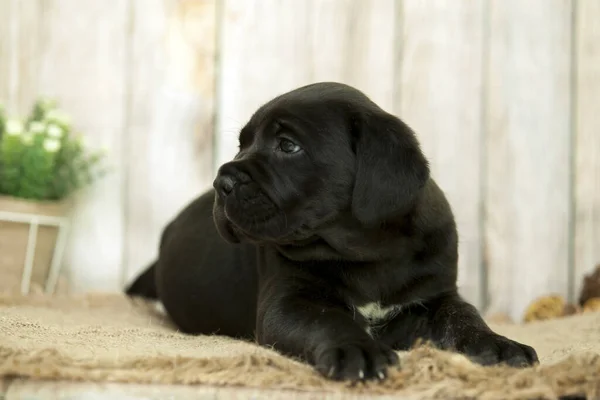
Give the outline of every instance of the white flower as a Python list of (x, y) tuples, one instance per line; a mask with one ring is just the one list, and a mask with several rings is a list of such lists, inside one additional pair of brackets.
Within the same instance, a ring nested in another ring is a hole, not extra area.
[(23, 131), (23, 125), (21, 121), (14, 119), (10, 119), (6, 121), (6, 123), (5, 127), (7, 135), (19, 135), (24, 132)]
[(57, 152), (61, 147), (61, 143), (58, 139), (49, 138), (45, 140), (43, 144), (44, 148), (47, 152), (52, 153)]
[(30, 132), (25, 132), (21, 137), (21, 141), (23, 144), (28, 146), (33, 144), (34, 140), (34, 135)]
[(47, 129), (47, 133), (49, 137), (56, 139), (58, 139), (62, 137), (64, 133), (63, 129), (60, 127), (54, 124), (49, 124)]
[(29, 131), (33, 133), (38, 134), (44, 132), (46, 128), (46, 125), (43, 123), (38, 121), (34, 121), (30, 123), (29, 127)]

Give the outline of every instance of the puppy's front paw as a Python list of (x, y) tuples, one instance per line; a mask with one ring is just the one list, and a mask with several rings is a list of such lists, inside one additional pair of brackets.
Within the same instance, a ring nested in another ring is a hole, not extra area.
[(493, 333), (488, 333), (479, 335), (473, 335), (469, 338), (463, 340), (457, 344), (457, 350), (466, 355), (475, 361), (483, 365), (492, 365), (502, 363), (515, 367), (526, 367), (531, 366), (539, 362), (536, 351), (532, 347), (517, 342), (500, 335)]
[(349, 380), (354, 381), (359, 380), (384, 379), (387, 375), (387, 367), (399, 363), (398, 354), (386, 345), (372, 340), (363, 342), (344, 344), (332, 345), (322, 348), (316, 356), (315, 363), (315, 368), (323, 375), (328, 378), (336, 380)]

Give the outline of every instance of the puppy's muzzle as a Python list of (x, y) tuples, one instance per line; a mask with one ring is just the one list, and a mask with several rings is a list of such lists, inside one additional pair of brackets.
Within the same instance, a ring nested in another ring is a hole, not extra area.
[(237, 181), (235, 177), (231, 175), (219, 175), (214, 181), (213, 185), (219, 196), (223, 199), (227, 198), (231, 193), (235, 187), (237, 183)]
[(224, 200), (231, 194), (238, 185), (250, 182), (251, 180), (250, 176), (248, 175), (240, 169), (237, 162), (229, 162), (220, 167), (216, 178), (213, 183), (213, 186), (219, 196)]

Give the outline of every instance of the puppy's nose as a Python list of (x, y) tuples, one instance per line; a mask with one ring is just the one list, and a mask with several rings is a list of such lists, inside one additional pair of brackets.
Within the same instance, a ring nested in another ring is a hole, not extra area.
[(215, 189), (222, 198), (226, 198), (233, 190), (237, 182), (233, 176), (229, 175), (219, 175), (216, 179), (213, 185)]

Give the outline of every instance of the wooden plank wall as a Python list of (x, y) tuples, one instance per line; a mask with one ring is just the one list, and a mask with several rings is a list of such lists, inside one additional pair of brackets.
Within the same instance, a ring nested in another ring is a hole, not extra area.
[(572, 86), (574, 106), (573, 111), (572, 140), (574, 152), (573, 191), (573, 230), (574, 246), (573, 263), (574, 290), (576, 295), (579, 291), (582, 276), (590, 270), (591, 266), (600, 262), (600, 112), (600, 44), (600, 1), (574, 1), (574, 46), (573, 69), (575, 73)]
[(481, 256), (481, 188), (482, 172), (480, 150), (482, 146), (482, 105), (483, 29), (484, 15), (482, 2), (455, 2), (445, 1), (425, 2), (417, 0), (408, 0), (398, 7), (396, 20), (399, 33), (398, 39), (401, 56), (395, 71), (397, 84), (394, 111), (417, 131), (426, 156), (430, 159), (433, 177), (446, 193), (453, 207), (460, 235), (459, 257), (460, 261), (459, 277), (461, 290), (466, 299), (479, 306), (483, 302)]
[(213, 139), (215, 106), (216, 4), (215, 0), (135, 0), (133, 4), (134, 10), (131, 31), (131, 57), (130, 114), (128, 140), (128, 153), (134, 157), (123, 156), (128, 160), (127, 193), (124, 212), (127, 219), (127, 248), (122, 262), (123, 282), (127, 281), (154, 259), (162, 229), (179, 209), (212, 183), (214, 143)]
[(489, 284), (488, 300), (491, 311), (512, 310), (514, 317), (518, 317), (531, 299), (549, 292), (567, 295), (569, 290), (570, 205), (571, 145), (571, 26), (570, 3), (562, 0), (532, 0), (524, 8), (521, 2), (511, 0), (492, 2), (489, 9), (489, 60), (487, 70), (486, 132), (487, 142), (485, 155), (487, 162), (486, 174), (485, 239)]
[(0, 13), (9, 23), (0, 25), (0, 97), (13, 110), (24, 112), (39, 92), (58, 97), (94, 146), (106, 146), (115, 172), (79, 198), (67, 261), (76, 290), (118, 288), (154, 258), (161, 228), (188, 200), (210, 185), (216, 167), (236, 153), (237, 132), (257, 107), (277, 94), (314, 81), (337, 80), (359, 87), (386, 109), (396, 113), (417, 131), (435, 176), (452, 203), (460, 230), (460, 284), (463, 295), (483, 310), (508, 313), (519, 320), (526, 305), (537, 296), (552, 292), (575, 298), (583, 275), (600, 262), (600, 120), (596, 111), (600, 106), (600, 1), (550, 0), (483, 0), (463, 3), (450, 0), (93, 0), (82, 3), (77, 0), (0, 0)]

